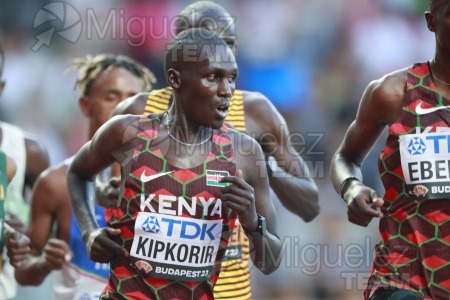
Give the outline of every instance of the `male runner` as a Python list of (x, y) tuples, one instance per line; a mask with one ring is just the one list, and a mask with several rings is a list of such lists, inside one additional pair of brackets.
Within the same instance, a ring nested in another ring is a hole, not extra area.
[[(424, 13), (429, 30), (435, 33), (436, 51), (434, 58), (427, 62), (417, 63), (410, 67), (396, 71), (370, 83), (363, 94), (358, 112), (332, 162), (331, 176), (335, 189), (348, 204), (348, 221), (366, 227), (374, 217), (381, 218), (379, 227), (382, 240), (375, 250), (375, 257), (364, 299), (450, 299), (449, 276), (450, 272), (448, 235), (450, 215), (450, 175), (449, 139), (450, 135), (450, 27), (449, 23), (450, 17), (449, 0), (429, 0), (430, 10)], [(383, 199), (372, 189), (362, 183), (361, 166), (368, 153), (386, 126), (390, 128), (386, 146), (379, 159), (379, 171), (386, 191)], [(376, 209), (381, 207), (381, 212)]]
[[(307, 222), (312, 221), (319, 212), (317, 188), (304, 161), (292, 146), (287, 126), (282, 116), (268, 99), (260, 93), (236, 90), (231, 100), (230, 108), (225, 122), (241, 132), (245, 132), (259, 143), (266, 154), (267, 168), (271, 187), (284, 206)], [(250, 278), (250, 272), (248, 264), (249, 254), (248, 239), (238, 224), (231, 240), (227, 255), (228, 259), (222, 265), (222, 271), (215, 288), (215, 299), (225, 298), (242, 299), (251, 299)], [(188, 28), (204, 27), (213, 31), (226, 42), (234, 53), (236, 52), (236, 36), (234, 19), (228, 11), (217, 3), (210, 1), (198, 1), (188, 6), (178, 15), (175, 28), (177, 34)], [(159, 113), (168, 109), (172, 101), (172, 91), (171, 87), (159, 90), (155, 90), (150, 93), (142, 93), (121, 103), (114, 111), (112, 115), (127, 114)]]
[[(166, 51), (164, 67), (167, 79), (174, 92), (174, 103), (168, 112), (141, 116), (129, 115), (114, 117), (102, 126), (93, 139), (82, 148), (73, 161), (68, 172), (68, 183), (75, 214), (82, 229), (91, 259), (100, 262), (111, 262), (111, 273), (108, 284), (102, 295), (102, 299), (132, 298), (153, 299), (213, 299), (213, 286), (216, 280), (229, 236), (237, 218), (250, 237), (255, 248), (254, 264), (267, 275), (278, 267), (266, 254), (266, 250), (279, 256), (281, 244), (276, 232), (275, 209), (269, 198), (269, 187), (265, 168), (258, 167), (256, 161), (263, 159), (262, 151), (253, 139), (223, 125), (228, 111), (238, 71), (234, 55), (224, 41), (207, 29), (189, 29), (176, 36)], [(108, 228), (100, 228), (89, 208), (92, 201), (93, 176), (114, 161), (121, 163), (123, 196), (117, 206), (108, 210)], [(241, 146), (256, 150), (251, 153), (240, 153)]]
[[(53, 299), (97, 299), (107, 280), (109, 273), (109, 265), (100, 264), (90, 261), (87, 255), (80, 231), (75, 219), (72, 215), (71, 206), (66, 183), (66, 176), (67, 168), (72, 158), (69, 158), (57, 166), (49, 168), (38, 178), (32, 193), (32, 203), (31, 218), (27, 233), (31, 240), (31, 248), (32, 254), (16, 270), (15, 276), (21, 285), (39, 285), (52, 270), (61, 269), (54, 280)], [(74, 67), (79, 72), (76, 84), (80, 90), (79, 104), (83, 114), (87, 117), (89, 124), (89, 140), (101, 125), (105, 122), (116, 105), (126, 98), (134, 95), (143, 90), (150, 90), (155, 77), (149, 70), (130, 58), (122, 55), (101, 54), (96, 56), (77, 60)], [(100, 224), (104, 224), (104, 208), (107, 204), (95, 204), (95, 212), (97, 220)], [(57, 229), (57, 238), (49, 238), (55, 225)], [(14, 253), (21, 250), (17, 248), (7, 250)]]

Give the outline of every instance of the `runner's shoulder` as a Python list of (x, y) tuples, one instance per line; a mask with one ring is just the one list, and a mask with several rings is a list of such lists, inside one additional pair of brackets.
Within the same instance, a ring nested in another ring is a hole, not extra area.
[(284, 124), (284, 121), (279, 111), (267, 96), (259, 92), (251, 91), (242, 91), (243, 95), (244, 103), (244, 109), (246, 117), (250, 117), (260, 128), (263, 132), (272, 132), (273, 129), (278, 127), (279, 124)]
[(113, 111), (111, 115), (112, 116), (128, 114), (137, 115), (143, 114), (146, 103), (148, 98), (150, 94), (149, 92), (142, 92), (126, 99), (117, 105), (117, 106)]
[(401, 100), (403, 97), (407, 79), (408, 68), (404, 68), (387, 74), (380, 78), (369, 83), (367, 89), (371, 94), (371, 96), (381, 100), (385, 99), (390, 100), (392, 98)]
[(359, 116), (365, 119), (370, 120), (370, 119), (387, 124), (392, 124), (392, 122), (396, 121), (402, 111), (404, 100), (404, 94), (407, 78), (407, 69), (402, 69), (397, 71), (387, 74), (380, 78), (369, 83), (366, 89), (361, 103)]

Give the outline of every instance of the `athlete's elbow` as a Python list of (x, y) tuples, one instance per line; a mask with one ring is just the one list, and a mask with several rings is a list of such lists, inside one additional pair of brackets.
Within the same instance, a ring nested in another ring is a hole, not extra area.
[(307, 223), (312, 221), (313, 220), (318, 216), (320, 212), (319, 199), (318, 191), (317, 187), (314, 187), (308, 194), (307, 196), (303, 197), (303, 201), (299, 201), (296, 211), (294, 211), (303, 221)]
[(312, 221), (319, 215), (320, 211), (320, 207), (317, 201), (316, 203), (312, 203), (309, 208), (303, 216), (302, 218), (304, 221), (304, 222), (308, 223)]
[(280, 264), (276, 264), (273, 262), (259, 264), (258, 268), (263, 274), (268, 275), (272, 274), (274, 272), (278, 269), (279, 265)]

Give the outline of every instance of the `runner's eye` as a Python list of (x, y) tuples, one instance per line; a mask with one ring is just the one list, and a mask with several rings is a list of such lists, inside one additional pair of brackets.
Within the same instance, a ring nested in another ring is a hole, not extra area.
[(111, 93), (107, 95), (105, 99), (106, 99), (106, 101), (110, 102), (114, 102), (119, 100), (119, 96), (115, 93)]
[(217, 82), (219, 80), (219, 76), (216, 74), (212, 74), (207, 77), (208, 81), (213, 82)]

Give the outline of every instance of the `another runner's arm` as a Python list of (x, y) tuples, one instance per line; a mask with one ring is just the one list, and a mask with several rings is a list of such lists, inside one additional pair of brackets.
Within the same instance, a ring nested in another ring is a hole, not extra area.
[[(54, 269), (46, 261), (43, 251), (52, 231), (53, 223), (53, 219), (61, 220), (62, 216), (59, 215), (64, 207), (67, 207), (66, 202), (68, 198), (64, 176), (66, 172), (66, 168), (62, 166), (58, 168), (45, 170), (37, 179), (31, 194), (31, 203), (30, 222), (26, 231), (26, 235), (30, 238), (30, 243), (31, 251), (26, 260), (16, 268), (15, 273), (16, 280), (22, 285), (40, 285), (45, 278)], [(66, 252), (60, 254), (56, 253), (55, 258), (65, 257)], [(60, 233), (60, 228), (58, 228), (58, 238)]]
[(252, 119), (256, 122), (261, 133), (257, 139), (265, 153), (273, 156), (276, 160), (278, 164), (278, 168), (270, 178), (270, 185), (284, 206), (307, 222), (311, 221), (319, 214), (318, 194), (318, 190), (314, 181), (311, 177), (308, 167), (302, 158), (294, 148), (292, 144), (287, 125), (284, 119), (272, 103), (265, 97), (261, 93), (246, 93), (246, 106), (248, 102), (251, 107), (246, 107), (246, 111), (252, 115)]
[(41, 173), (42, 172), (49, 167), (49, 159), (48, 154), (45, 148), (38, 142), (35, 139), (27, 138), (25, 139), (26, 153), (26, 161), (25, 182), (30, 188), (33, 186), (36, 180)]
[(126, 99), (117, 105), (111, 114), (111, 117), (119, 115), (131, 114), (134, 115), (140, 115), (144, 114), (144, 113), (146, 102), (148, 98), (149, 93), (143, 92), (138, 94), (134, 96)]
[(77, 219), (79, 225), (91, 259), (97, 262), (109, 262), (117, 254), (128, 255), (128, 252), (110, 239), (111, 236), (120, 234), (120, 230), (114, 230), (110, 228), (100, 229), (94, 214), (94, 187), (95, 175), (116, 161), (120, 163), (126, 160), (127, 147), (131, 147), (132, 139), (137, 135), (132, 123), (138, 120), (137, 116), (126, 115), (114, 117), (108, 121), (97, 131), (92, 140), (86, 143), (76, 155), (72, 163), (69, 168), (67, 176), (68, 189), (72, 204), (73, 211)]
[[(266, 224), (267, 228), (266, 233), (262, 238), (258, 235), (249, 238), (252, 245), (250, 248), (255, 250), (254, 254), (252, 258), (254, 265), (265, 274), (270, 274), (278, 268), (278, 260), (281, 250), (281, 242), (278, 234), (277, 225), (277, 218), (275, 208), (270, 198), (270, 193), (266, 167), (257, 163), (264, 159), (264, 155), (260, 147), (257, 143), (258, 142), (243, 134), (240, 140), (244, 144), (241, 149), (255, 149), (254, 153), (239, 153), (239, 148), (235, 149), (237, 167), (242, 170), (244, 179), (253, 189), (254, 211), (266, 219)], [(247, 220), (238, 219), (245, 230), (251, 232), (255, 232), (258, 226), (257, 216), (254, 214), (249, 215)]]
[(404, 70), (386, 76), (370, 83), (364, 92), (357, 113), (356, 118), (349, 127), (342, 143), (336, 152), (332, 161), (330, 174), (334, 188), (345, 200), (349, 206), (348, 212), (349, 220), (354, 223), (359, 225), (366, 226), (373, 217), (380, 217), (381, 213), (368, 205), (377, 201), (376, 207), (382, 206), (382, 200), (375, 191), (367, 187), (362, 184), (362, 179), (361, 165), (369, 152), (382, 132), (386, 125), (391, 124), (397, 119), (402, 109), (404, 89), (406, 80), (406, 74)]

